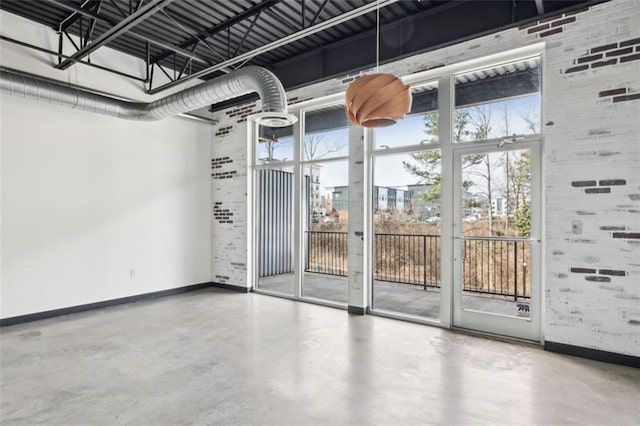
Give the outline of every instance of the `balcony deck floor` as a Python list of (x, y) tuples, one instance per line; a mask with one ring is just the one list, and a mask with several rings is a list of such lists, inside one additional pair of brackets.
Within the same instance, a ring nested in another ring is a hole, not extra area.
[[(425, 291), (422, 286), (391, 283), (375, 280), (373, 294), (373, 308), (378, 309), (429, 318), (439, 318), (440, 308), (440, 289), (428, 287)], [(347, 303), (347, 277), (310, 273), (305, 273), (303, 281), (303, 297), (316, 298), (341, 303)], [(529, 304), (529, 298), (517, 301), (500, 296), (482, 295), (464, 292), (462, 299), (463, 307), (467, 309), (519, 317), (528, 317), (528, 312), (519, 311), (518, 304)], [(293, 294), (293, 274), (281, 274), (260, 279), (258, 288), (262, 290), (291, 295)]]

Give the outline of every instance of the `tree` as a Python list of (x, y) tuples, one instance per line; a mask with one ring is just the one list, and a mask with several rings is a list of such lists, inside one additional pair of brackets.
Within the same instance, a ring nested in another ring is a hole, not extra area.
[(520, 113), (520, 116), (525, 123), (528, 130), (533, 134), (538, 133), (537, 129), (540, 119), (539, 110), (532, 108), (528, 108), (528, 109)]
[(523, 236), (527, 237), (531, 235), (531, 219), (530, 202), (526, 202), (521, 205), (515, 213), (514, 226), (518, 232), (519, 236)]
[(343, 137), (333, 138), (325, 143), (326, 133), (315, 133), (313, 134), (305, 134), (304, 145), (304, 158), (308, 161), (317, 160), (323, 158), (331, 153), (338, 152), (347, 146), (347, 142)]
[(515, 210), (518, 210), (519, 208), (530, 200), (531, 192), (531, 154), (529, 150), (525, 150), (520, 153), (518, 158), (514, 161), (512, 169), (513, 171), (511, 179), (512, 179), (512, 186), (514, 194)]
[[(510, 157), (510, 153), (507, 149), (504, 154), (504, 163), (506, 170), (506, 188), (505, 192), (506, 204), (506, 211), (504, 231), (506, 235), (508, 235), (509, 227), (509, 215), (512, 202), (511, 195), (510, 180), (509, 176), (512, 174), (512, 170)], [(511, 116), (509, 112), (509, 107), (506, 101), (502, 103), (501, 113), (504, 127), (503, 128), (503, 135), (507, 136), (510, 135), (510, 128)]]
[[(493, 219), (492, 210), (493, 198), (492, 166), (490, 154), (478, 154), (474, 155), (465, 156), (467, 162), (471, 165), (481, 164), (485, 166), (481, 169), (475, 168), (468, 173), (482, 178), (486, 192), (488, 207), (487, 205), (488, 215), (489, 236), (493, 236)], [(469, 120), (473, 129), (472, 133), (475, 140), (487, 140), (492, 130), (491, 123), (493, 110), (491, 105), (484, 105), (473, 107)]]
[[(305, 134), (303, 151), (305, 160), (310, 161), (321, 159), (334, 152), (338, 152), (348, 145), (346, 141), (343, 137), (330, 137), (330, 140), (325, 141), (325, 136), (329, 135), (334, 136), (330, 133), (324, 133)], [(310, 223), (313, 223), (314, 216), (320, 213), (315, 209), (321, 205), (319, 190), (319, 176), (314, 175), (317, 169), (313, 164), (306, 166), (309, 177), (308, 190), (310, 210), (309, 208)]]
[(280, 150), (283, 151), (285, 156), (287, 152), (291, 152), (291, 147), (293, 143), (292, 137), (279, 138), (275, 132), (268, 136), (260, 136), (259, 140), (260, 146), (264, 146), (264, 150), (260, 149), (260, 154), (262, 155), (266, 154), (266, 157), (260, 157), (258, 160), (264, 163), (267, 163), (275, 161), (283, 161), (288, 158), (276, 158), (276, 151)]
[[(441, 173), (440, 169), (441, 161), (441, 155), (439, 150), (425, 151), (411, 154), (411, 158), (416, 163), (403, 161), (403, 166), (406, 171), (419, 178), (421, 183), (427, 186), (427, 190), (420, 195), (425, 201), (434, 202), (439, 202), (441, 194)], [(424, 131), (428, 137), (424, 142), (433, 143), (438, 141), (439, 130), (438, 123), (439, 120), (438, 111), (425, 114), (423, 120), (425, 128)], [(456, 110), (454, 117), (454, 140), (457, 144), (470, 132), (466, 129), (469, 122), (469, 113), (462, 110)], [(471, 186), (471, 182), (465, 181), (462, 186), (466, 189)]]

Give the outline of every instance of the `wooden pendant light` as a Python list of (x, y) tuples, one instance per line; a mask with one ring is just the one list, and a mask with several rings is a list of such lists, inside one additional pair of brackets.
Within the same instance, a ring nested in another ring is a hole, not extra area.
[(410, 87), (391, 74), (372, 74), (360, 78), (350, 85), (345, 94), (347, 113), (351, 121), (361, 126), (370, 128), (391, 126), (399, 119), (404, 118), (411, 108), (412, 99)]

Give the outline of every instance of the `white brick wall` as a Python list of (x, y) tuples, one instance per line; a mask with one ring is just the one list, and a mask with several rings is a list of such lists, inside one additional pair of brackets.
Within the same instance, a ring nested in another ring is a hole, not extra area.
[[(246, 235), (248, 214), (247, 207), (247, 127), (245, 123), (240, 124), (233, 119), (233, 123), (221, 124), (217, 129), (231, 127), (226, 135), (214, 136), (212, 144), (212, 254), (213, 258), (212, 267), (212, 278), (214, 282), (244, 287), (248, 287), (246, 267), (247, 261), (247, 239)], [(228, 173), (229, 178), (220, 179), (213, 174)]]
[[(599, 97), (600, 92), (624, 87), (634, 92), (640, 85), (640, 61), (636, 60), (568, 74), (561, 73), (577, 58), (585, 56), (594, 47), (640, 37), (640, 3), (632, 0), (603, 4), (577, 16), (576, 23), (568, 25), (552, 46), (546, 49), (544, 79), (544, 106), (545, 122), (553, 121), (553, 125), (544, 127), (545, 141), (544, 169), (546, 209), (545, 250), (545, 269), (546, 313), (544, 329), (545, 340), (640, 356), (640, 324), (633, 320), (640, 320), (640, 240), (613, 238), (611, 228), (640, 233), (640, 149), (640, 99), (614, 103), (611, 96)], [(585, 187), (572, 186), (572, 182), (611, 180), (624, 180), (627, 184), (609, 186), (610, 193), (585, 193)], [(609, 275), (613, 270), (625, 276)]]
[[(615, 0), (592, 8), (587, 11), (539, 24), (562, 32), (544, 36), (546, 30), (515, 28), (379, 67), (380, 71), (406, 75), (442, 64), (451, 64), (513, 49), (542, 41), (546, 42), (543, 67), (543, 123), (552, 121), (553, 125), (544, 126), (544, 186), (545, 200), (544, 267), (543, 276), (546, 295), (543, 331), (546, 340), (556, 342), (640, 356), (640, 238), (613, 238), (613, 232), (640, 233), (640, 99), (613, 102), (615, 96), (599, 96), (602, 91), (624, 88), (627, 94), (640, 93), (640, 60), (631, 59), (606, 66), (565, 74), (566, 70), (577, 65), (578, 58), (586, 56), (593, 47), (640, 38), (640, 8), (637, 0)], [(213, 220), (213, 280), (239, 286), (250, 286), (246, 279), (246, 182), (247, 176), (246, 125), (226, 111), (219, 115), (220, 128), (232, 127), (228, 134), (214, 137), (212, 148), (214, 158), (229, 157), (234, 161), (221, 170), (238, 171), (231, 179), (213, 179), (213, 201), (233, 213), (233, 224)], [(344, 90), (353, 79), (353, 74), (289, 92), (290, 100), (318, 97)], [(587, 194), (584, 187), (571, 186), (573, 181), (623, 179), (627, 184), (610, 186), (610, 193)], [(593, 273), (576, 272), (576, 268), (594, 269)], [(631, 55), (640, 52), (640, 46), (633, 44)], [(559, 26), (559, 19), (567, 19), (571, 21)], [(603, 60), (611, 59), (603, 51)]]

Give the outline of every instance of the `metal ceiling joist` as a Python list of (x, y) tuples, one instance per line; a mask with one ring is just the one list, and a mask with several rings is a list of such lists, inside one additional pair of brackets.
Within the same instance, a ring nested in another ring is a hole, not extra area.
[(116, 1), (112, 0), (108, 0), (110, 4), (114, 7), (123, 18), (125, 18), (128, 16), (119, 6)]
[(329, 0), (324, 0), (323, 4), (320, 6), (316, 13), (311, 20), (309, 24), (309, 26), (313, 26), (320, 15), (325, 8), (328, 3)]
[[(153, 0), (140, 10), (134, 13), (113, 26), (90, 44), (79, 50), (69, 58), (55, 67), (63, 70), (70, 67), (74, 62), (78, 61), (126, 32), (143, 21), (163, 7), (175, 0)], [(80, 8), (74, 8), (76, 12), (84, 15), (88, 15), (95, 19), (106, 20), (96, 13), (89, 12)], [(64, 7), (68, 7), (66, 4), (53, 0), (47, 0)], [(193, 56), (186, 54), (190, 57)]]
[[(427, 0), (399, 1), (380, 10), (380, 44), (375, 43), (375, 12), (342, 21), (329, 29), (325, 23), (365, 4), (374, 3), (378, 0), (282, 0), (263, 12), (273, 13), (287, 24), (265, 19), (265, 13), (250, 15), (252, 8), (268, 6), (267, 0), (186, 0), (173, 3), (134, 28), (109, 42), (107, 46), (151, 63), (161, 55), (167, 55), (160, 63), (176, 81), (172, 85), (181, 84), (194, 73), (203, 72), (199, 77), (209, 79), (223, 72), (228, 64), (238, 67), (248, 62), (267, 67), (278, 75), (285, 87), (290, 89), (369, 68), (376, 63), (375, 45), (379, 45), (380, 63), (385, 63), (505, 29), (551, 17), (570, 11), (577, 11), (606, 0), (486, 0), (482, 2), (457, 0)], [(95, 11), (96, 0), (42, 0), (38, 3), (20, 0), (0, 0), (0, 9), (14, 13), (58, 30), (65, 19), (74, 19), (66, 31), (81, 49), (86, 48), (91, 25), (97, 21), (94, 34), (98, 35), (117, 24), (122, 14), (107, 0), (103, 0), (102, 11)], [(151, 0), (114, 0), (124, 15), (142, 9)], [(148, 93), (152, 93), (151, 84), (154, 66), (147, 66)], [(320, 29), (312, 34), (299, 31), (307, 28)], [(178, 47), (180, 43), (191, 43), (188, 49)], [(218, 32), (210, 37), (206, 29)], [(61, 32), (60, 41), (68, 35)], [(168, 86), (153, 88), (159, 91)], [(81, 36), (81, 43), (73, 36)]]
[[(191, 59), (197, 62), (209, 65), (210, 62), (196, 55), (189, 51), (161, 41), (151, 37), (140, 34), (130, 29), (127, 34), (142, 41), (147, 42), (153, 45)], [(50, 3), (65, 9), (73, 11), (79, 14), (108, 24), (113, 26), (117, 24), (117, 22), (107, 17), (68, 3), (57, 0), (44, 0)]]
[[(37, 46), (24, 42), (4, 36), (0, 35), (0, 40), (8, 42), (41, 52), (56, 56), (62, 59), (70, 57), (55, 51)], [(144, 83), (148, 81), (148, 75), (146, 79), (113, 69), (88, 62), (81, 61), (77, 61), (77, 63), (99, 69), (108, 72), (116, 74), (121, 76), (139, 81)]]
[[(601, 3), (606, 0), (589, 0), (578, 3), (568, 2), (558, 2), (542, 16), (538, 15), (534, 3), (530, 2), (529, 7), (519, 6), (516, 22), (512, 18), (512, 2), (492, 1), (490, 8), (486, 2), (468, 1), (450, 2), (381, 26), (380, 33), (380, 60), (381, 64), (433, 50), (533, 21)], [(306, 53), (270, 65), (270, 69), (278, 75), (286, 89), (293, 89), (316, 82), (372, 67), (376, 64), (375, 48), (376, 44), (376, 35), (374, 29)]]
[[(83, 15), (77, 12), (72, 12), (69, 16), (62, 20), (58, 26), (58, 35), (59, 39), (58, 46), (58, 66), (69, 56), (63, 55), (64, 37), (68, 39), (77, 51), (89, 44), (90, 44), (97, 21), (95, 18), (89, 18), (89, 24), (87, 27), (86, 31), (83, 31)], [(81, 7), (87, 11), (99, 14), (102, 6), (103, 0), (86, 0)], [(80, 40), (80, 47), (78, 47), (75, 41), (71, 37), (68, 32), (69, 28), (79, 21), (79, 28), (78, 33)], [(90, 64), (90, 57), (86, 59)]]
[[(74, 11), (68, 17), (61, 21), (58, 27), (60, 31), (65, 31), (79, 19), (84, 15)], [(95, 7), (101, 3), (101, 0), (89, 0), (84, 2), (81, 8), (88, 11), (92, 12)]]
[(377, 0), (320, 23), (284, 37), (280, 39), (235, 57), (199, 71), (181, 79), (163, 85), (157, 88), (146, 91), (150, 94), (155, 94), (195, 78), (201, 77), (239, 63), (247, 61), (256, 56), (287, 44), (309, 36), (362, 15), (397, 2), (398, 0)]
[[(272, 7), (284, 0), (268, 0), (260, 3), (255, 6), (250, 8), (219, 24), (212, 27), (190, 39), (180, 44), (179, 47), (184, 49), (188, 48), (197, 42), (202, 41), (215, 35), (248, 18), (261, 13), (265, 9)], [(163, 52), (152, 58), (152, 63), (156, 63), (166, 58), (171, 55), (171, 52)]]
[(69, 68), (75, 62), (83, 58), (127, 31), (147, 18), (158, 11), (161, 8), (166, 6), (176, 0), (152, 0), (141, 9), (129, 16), (108, 30), (95, 40), (89, 45), (84, 47), (55, 67), (62, 70)]
[(235, 50), (231, 56), (236, 56), (240, 49), (243, 47), (247, 37), (252, 30), (253, 28), (260, 16), (261, 12), (259, 12), (255, 15), (254, 15), (253, 19), (250, 25), (245, 32), (239, 44), (237, 45)]
[[(598, 4), (607, 0), (588, 0), (577, 3), (570, 2), (554, 3), (542, 17), (538, 15), (533, 1), (517, 7), (516, 22), (512, 18), (511, 2), (494, 1), (489, 8), (485, 2), (468, 1), (442, 3), (424, 11), (383, 25), (380, 30), (380, 60), (381, 64), (437, 49), (504, 29)], [(285, 88), (289, 90), (370, 68), (376, 64), (375, 48), (376, 44), (375, 29), (373, 29), (305, 53), (277, 62), (268, 64), (269, 68), (279, 77)], [(254, 96), (249, 95), (232, 101), (226, 101), (215, 105), (215, 111), (255, 100)]]
[[(90, 42), (98, 20), (92, 19), (91, 20), (86, 33), (84, 36), (84, 44), (86, 45)], [(99, 0), (95, 9), (96, 13), (100, 13), (100, 12), (102, 5), (102, 0)], [(82, 29), (82, 24), (81, 27)]]

